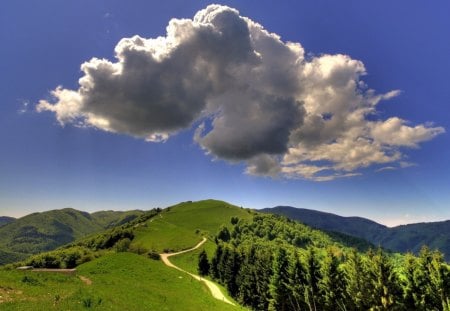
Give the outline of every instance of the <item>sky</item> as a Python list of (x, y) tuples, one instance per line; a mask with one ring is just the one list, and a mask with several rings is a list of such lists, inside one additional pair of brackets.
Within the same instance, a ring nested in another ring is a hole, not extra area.
[(251, 209), (287, 205), (324, 211), (346, 216), (362, 216), (390, 226), (409, 223), (450, 219), (450, 158), (449, 119), (450, 26), (448, 1), (324, 1), (171, 1), (17, 1), (4, 2), (0, 11), (0, 145), (0, 215), (19, 217), (34, 212), (70, 207), (85, 211), (143, 209), (168, 206), (182, 201), (215, 198)]

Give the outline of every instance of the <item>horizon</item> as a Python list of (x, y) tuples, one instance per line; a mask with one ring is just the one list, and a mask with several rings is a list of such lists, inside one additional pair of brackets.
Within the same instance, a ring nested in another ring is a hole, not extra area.
[[(382, 220), (378, 220), (360, 216), (361, 215), (343, 215), (331, 212), (304, 207), (291, 206), (287, 205), (279, 205), (268, 207), (264, 207), (254, 208), (248, 207), (233, 203), (223, 200), (210, 198), (201, 200), (193, 201), (191, 202), (196, 202), (208, 200), (216, 200), (225, 202), (233, 205), (258, 211), (259, 210), (267, 208), (273, 208), (281, 206), (286, 207), (292, 207), (298, 209), (304, 209), (314, 211), (327, 213), (347, 218), (354, 217), (363, 218), (377, 223), (385, 226), (389, 228), (405, 225), (411, 224), (426, 223), (441, 222), (450, 221), (450, 219), (443, 219), (416, 221), (404, 223), (397, 223), (392, 219), (388, 219), (386, 223)], [(108, 211), (121, 212), (130, 211), (134, 210), (147, 211), (158, 208), (164, 209), (190, 200), (182, 201), (172, 204), (165, 206), (157, 206), (145, 209), (137, 208), (111, 209), (85, 210), (69, 206), (60, 208), (45, 210), (37, 210), (29, 213), (13, 215), (0, 215), (0, 217), (4, 216), (11, 217), (18, 219), (30, 215), (34, 213), (42, 213), (54, 210), (73, 209), (82, 212), (87, 212), (90, 214), (103, 211)]]
[(363, 217), (391, 227), (411, 223), (449, 220), (450, 148), (448, 106), (450, 99), (447, 76), (450, 69), (448, 32), (450, 21), (446, 14), (449, 2), (417, 3), (380, 1), (376, 3), (339, 3), (329, 0), (318, 3), (291, 3), (219, 1), (213, 6), (209, 0), (191, 3), (175, 0), (156, 3), (140, 0), (132, 3), (47, 0), (39, 3), (11, 2), (0, 12), (3, 68), (5, 74), (0, 77), (0, 143), (0, 215), (22, 215), (69, 206), (82, 211), (134, 209), (172, 205), (190, 199), (217, 198), (252, 209), (283, 205), (310, 209), (346, 216)]

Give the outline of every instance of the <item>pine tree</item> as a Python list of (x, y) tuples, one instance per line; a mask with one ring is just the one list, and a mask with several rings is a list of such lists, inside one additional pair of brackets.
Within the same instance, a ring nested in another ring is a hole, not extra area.
[(404, 280), (403, 283), (404, 301), (404, 305), (405, 309), (410, 310), (414, 310), (421, 311), (425, 309), (421, 302), (421, 292), (422, 294), (421, 284), (418, 283), (417, 276), (419, 267), (417, 258), (410, 253), (405, 255), (403, 269)]
[(398, 278), (389, 259), (381, 248), (378, 248), (377, 252), (371, 256), (371, 262), (370, 271), (373, 287), (371, 308), (374, 310), (388, 310), (397, 309), (401, 306), (402, 296)]
[(289, 276), (288, 269), (289, 265), (288, 258), (285, 248), (279, 247), (273, 261), (272, 268), (272, 276), (270, 279), (269, 290), (271, 297), (269, 301), (269, 310), (274, 311), (282, 311), (289, 310), (289, 294), (290, 292), (288, 287), (290, 282), (289, 281)]
[(424, 246), (421, 250), (419, 254), (418, 262), (419, 268), (416, 277), (417, 283), (419, 283), (422, 290), (420, 294), (420, 300), (421, 304), (424, 308), (429, 309), (441, 310), (442, 306), (442, 302), (439, 291), (439, 273), (436, 269), (438, 259), (428, 247)]
[(213, 257), (211, 260), (210, 272), (212, 277), (215, 279), (220, 279), (219, 266), (223, 253), (223, 248), (222, 244), (218, 244)]
[(321, 279), (320, 264), (315, 251), (312, 246), (307, 249), (306, 257), (307, 285), (305, 289), (305, 300), (308, 305), (310, 310), (322, 310), (321, 305), (319, 287), (319, 283)]
[[(239, 272), (240, 262), (239, 255), (235, 249), (231, 249), (226, 248), (226, 252), (224, 253), (223, 270), (223, 282), (227, 289), (229, 294), (233, 297), (237, 297), (238, 290), (238, 286), (236, 282), (236, 278)], [(225, 255), (228, 253), (226, 257)]]
[(217, 235), (217, 239), (222, 241), (227, 242), (229, 241), (231, 237), (230, 233), (228, 229), (225, 225), (222, 225), (220, 229), (218, 234)]
[(208, 260), (206, 251), (204, 250), (199, 254), (198, 267), (198, 271), (199, 275), (204, 276), (209, 275), (210, 268), (210, 264)]
[(348, 305), (350, 309), (355, 310), (366, 310), (370, 309), (370, 294), (372, 291), (372, 287), (368, 275), (367, 270), (362, 260), (361, 256), (356, 249), (352, 249), (348, 256), (345, 267), (345, 281), (347, 285), (346, 290), (348, 299), (346, 305)]
[(290, 263), (288, 272), (289, 274), (289, 282), (288, 287), (290, 292), (289, 297), (289, 302), (292, 310), (299, 311), (308, 309), (308, 304), (306, 303), (304, 295), (307, 284), (307, 280), (306, 271), (299, 258), (297, 253), (294, 251), (290, 259)]
[(255, 286), (257, 282), (257, 275), (255, 265), (255, 261), (258, 260), (256, 256), (256, 248), (253, 244), (248, 248), (243, 249), (240, 256), (242, 261), (236, 281), (238, 285), (238, 293), (239, 291), (238, 300), (242, 304), (250, 307), (255, 310), (258, 304), (257, 299), (258, 295), (259, 297), (258, 288)]
[(323, 303), (323, 310), (328, 310), (332, 311), (339, 310), (345, 310), (345, 285), (344, 276), (343, 272), (339, 268), (339, 260), (334, 254), (331, 249), (328, 249), (327, 254), (322, 263), (322, 267), (321, 271), (322, 277), (319, 284), (320, 291)]

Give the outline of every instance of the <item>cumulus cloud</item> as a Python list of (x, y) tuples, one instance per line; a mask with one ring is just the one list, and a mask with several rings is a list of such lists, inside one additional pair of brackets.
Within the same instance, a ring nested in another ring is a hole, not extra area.
[(173, 19), (168, 23), (166, 35), (156, 38), (144, 38), (137, 36), (120, 40), (115, 49), (115, 61), (94, 58), (81, 65), (82, 75), (77, 91), (58, 87), (52, 93), (52, 100), (40, 100), (36, 110), (53, 112), (61, 125), (71, 124), (125, 134), (155, 142), (167, 140), (181, 130), (200, 124), (195, 131), (194, 140), (211, 156), (233, 162), (246, 162), (248, 174), (306, 179), (324, 181), (359, 175), (358, 169), (376, 164), (389, 165), (405, 163), (404, 148), (417, 148), (421, 142), (427, 141), (444, 132), (443, 128), (428, 124), (413, 125), (397, 117), (374, 121), (367, 117), (376, 114), (376, 106), (380, 101), (392, 99), (400, 94), (398, 89), (379, 95), (361, 80), (366, 73), (363, 63), (346, 55), (322, 55), (306, 58), (302, 44), (282, 41), (278, 35), (268, 32), (263, 26), (239, 14), (237, 10), (225, 6), (211, 5), (196, 14), (193, 19)]

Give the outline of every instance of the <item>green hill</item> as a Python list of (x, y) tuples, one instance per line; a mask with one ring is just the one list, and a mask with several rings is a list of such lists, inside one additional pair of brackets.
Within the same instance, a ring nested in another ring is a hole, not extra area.
[[(208, 241), (196, 250), (170, 257), (171, 263), (196, 275), (201, 271), (203, 277), (220, 284), (230, 299), (253, 310), (336, 310), (336, 306), (343, 310), (448, 310), (450, 306), (450, 268), (443, 260), (440, 253), (423, 249), (418, 257), (386, 253), (381, 249), (358, 252), (353, 246), (361, 242), (342, 235), (328, 234), (282, 216), (265, 214), (231, 205), (222, 201), (206, 200), (198, 202), (186, 202), (161, 210), (146, 211), (130, 222), (76, 240), (55, 250), (35, 255), (24, 261), (0, 269), (0, 308), (6, 310), (81, 310), (89, 308), (112, 310), (239, 310), (244, 307), (230, 305), (212, 298), (210, 292), (200, 283), (184, 272), (166, 266), (159, 260), (158, 252), (184, 250), (192, 247), (205, 237)], [(29, 271), (18, 271), (13, 268), (20, 265), (53, 268), (78, 268), (74, 275), (59, 275)]]
[(0, 227), (0, 265), (22, 259), (32, 254), (51, 250), (82, 237), (92, 233), (99, 232), (116, 224), (120, 224), (133, 219), (144, 213), (141, 211), (119, 212), (108, 211), (106, 212), (99, 212), (92, 214), (69, 208), (59, 210), (54, 210), (46, 212), (30, 214)]
[(7, 224), (12, 222), (15, 221), (15, 218), (6, 216), (0, 216), (0, 227)]
[(136, 228), (135, 233), (135, 237), (132, 243), (132, 247), (142, 247), (148, 250), (153, 250), (157, 252), (161, 252), (165, 250), (177, 251), (189, 248), (196, 244), (201, 238), (201, 236), (207, 236), (214, 237), (222, 225), (229, 224), (231, 217), (237, 217), (243, 219), (250, 219), (253, 213), (247, 209), (243, 209), (218, 200), (205, 200), (197, 202), (184, 202), (163, 210), (158, 217), (153, 218), (147, 223)]
[[(36, 255), (19, 264), (43, 267), (71, 267), (77, 264), (77, 272), (75, 276), (66, 276), (10, 270), (0, 271), (0, 279), (7, 280), (0, 285), (8, 289), (5, 294), (7, 303), (2, 304), (5, 310), (12, 310), (32, 308), (38, 300), (40, 309), (32, 310), (47, 310), (53, 306), (57, 306), (62, 310), (84, 310), (87, 306), (102, 310), (181, 310), (243, 310), (238, 306), (232, 306), (212, 298), (207, 288), (184, 273), (168, 267), (158, 260), (154, 260), (147, 256), (149, 250), (161, 251), (166, 248), (176, 250), (188, 248), (198, 243), (202, 235), (214, 237), (224, 223), (230, 223), (231, 217), (252, 218), (252, 212), (220, 201), (208, 200), (195, 203), (187, 202), (176, 205), (161, 211), (157, 210), (144, 213), (132, 221), (96, 234), (84, 237), (53, 251)], [(88, 286), (79, 280), (80, 275), (92, 281), (92, 285)], [(124, 243), (131, 240), (131, 244)], [(127, 250), (131, 252), (121, 252)]]
[(362, 238), (372, 243), (397, 252), (405, 253), (409, 251), (413, 252), (417, 254), (425, 244), (432, 249), (438, 249), (443, 253), (447, 261), (450, 261), (450, 221), (422, 223), (403, 225), (391, 228), (382, 225), (370, 220), (359, 217), (344, 217), (329, 213), (306, 209), (286, 206), (280, 206), (261, 210), (263, 212), (279, 214), (298, 221), (318, 229), (342, 233), (356, 237)]

